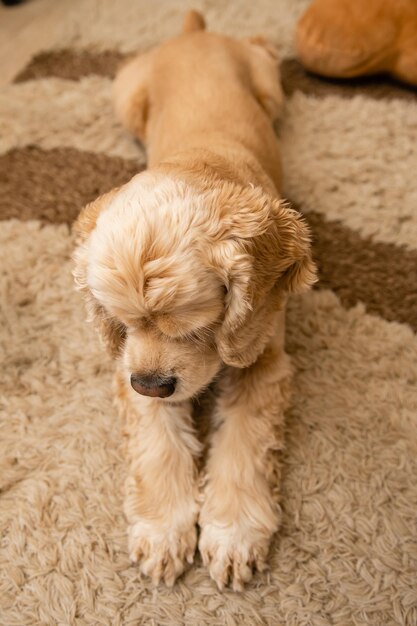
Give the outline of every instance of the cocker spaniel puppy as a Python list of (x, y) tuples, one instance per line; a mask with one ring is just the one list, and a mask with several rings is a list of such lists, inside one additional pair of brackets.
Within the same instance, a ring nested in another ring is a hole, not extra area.
[[(283, 421), (290, 394), (291, 364), (284, 350), (284, 311), (288, 294), (306, 289), (315, 281), (315, 267), (311, 258), (309, 232), (300, 215), (280, 199), (281, 172), (279, 151), (272, 125), (283, 105), (276, 58), (270, 45), (260, 38), (238, 40), (205, 32), (203, 18), (193, 11), (186, 16), (183, 34), (130, 61), (119, 73), (114, 84), (115, 106), (121, 121), (147, 145), (149, 169), (84, 208), (77, 221), (78, 245), (75, 255), (75, 279), (86, 300), (89, 313), (117, 366), (117, 396), (127, 438), (128, 477), (126, 487), (125, 511), (129, 524), (129, 555), (156, 584), (162, 579), (170, 586), (194, 558), (199, 524), (199, 551), (219, 589), (230, 582), (237, 591), (251, 578), (254, 569), (264, 569), (270, 540), (279, 525), (277, 450), (283, 447)], [(192, 419), (192, 402), (214, 381), (216, 388), (216, 402), (206, 462), (200, 474), (202, 448)]]

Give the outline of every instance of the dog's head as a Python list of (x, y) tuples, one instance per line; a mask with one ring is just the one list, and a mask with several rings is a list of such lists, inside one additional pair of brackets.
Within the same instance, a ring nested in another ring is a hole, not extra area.
[(228, 181), (200, 190), (174, 178), (146, 172), (133, 178), (128, 184), (101, 197), (83, 210), (76, 224), (79, 239), (75, 257), (75, 281), (85, 296), (89, 311), (109, 352), (120, 359), (134, 389), (140, 394), (181, 400), (194, 396), (210, 383), (223, 364), (244, 368), (254, 362), (274, 332), (277, 315), (284, 305), (288, 292), (302, 291), (315, 281), (315, 268), (311, 258), (308, 230), (298, 213), (254, 187), (242, 187)]

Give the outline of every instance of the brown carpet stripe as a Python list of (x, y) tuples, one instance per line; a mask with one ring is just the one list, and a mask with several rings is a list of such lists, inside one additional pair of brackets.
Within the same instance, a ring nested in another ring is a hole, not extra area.
[[(82, 206), (112, 188), (126, 182), (142, 168), (134, 161), (66, 148), (54, 149), (47, 151), (31, 146), (20, 149), (15, 149), (0, 157), (0, 219), (17, 218), (22, 220), (39, 219), (45, 222), (71, 224)], [(387, 320), (408, 323), (416, 332), (417, 328), (417, 253), (389, 244), (374, 243), (368, 238), (364, 238), (337, 222), (327, 222), (321, 215), (310, 211), (306, 217), (312, 229), (314, 238), (314, 254), (320, 268), (320, 281), (317, 288), (325, 289), (330, 288), (338, 295), (345, 306), (350, 307), (362, 301), (369, 312), (379, 315)]]
[(91, 52), (87, 50), (59, 49), (61, 50), (46, 51), (35, 55), (23, 69), (18, 73), (13, 82), (17, 83), (51, 77), (66, 79), (75, 81), (90, 75), (97, 75), (110, 78), (114, 77), (119, 66), (129, 55), (116, 51)]
[(386, 75), (377, 75), (351, 79), (336, 79), (320, 77), (306, 71), (296, 59), (285, 59), (281, 65), (281, 72), (284, 91), (288, 97), (296, 91), (300, 91), (307, 95), (312, 95), (318, 97), (323, 97), (334, 95), (345, 98), (352, 98), (359, 95), (378, 100), (391, 100), (395, 99), (406, 100), (417, 100), (417, 88), (399, 82)]
[[(322, 78), (307, 72), (296, 59), (285, 59), (281, 65), (281, 71), (283, 87), (286, 95), (290, 95), (296, 91), (300, 91), (306, 94), (321, 97), (332, 95), (348, 98), (360, 95), (375, 99), (390, 99), (413, 100), (417, 99), (417, 89), (394, 80), (387, 76), (372, 76), (361, 78), (345, 80)], [(34, 56), (25, 68), (15, 78), (13, 82), (17, 83), (44, 78), (53, 77), (77, 81), (83, 77), (90, 75), (99, 75), (105, 77), (112, 78), (123, 61), (130, 56), (117, 51), (109, 51), (95, 52), (87, 50), (60, 49), (40, 53)]]
[(417, 252), (386, 243), (376, 243), (369, 238), (365, 238), (337, 222), (329, 222), (321, 215), (313, 211), (307, 213), (306, 218), (312, 229), (313, 237), (314, 256), (319, 268), (319, 289), (332, 289), (339, 297), (344, 306), (351, 307), (362, 301), (365, 305), (368, 313), (376, 314), (389, 321), (395, 321), (409, 324), (413, 330), (417, 332)]
[(77, 216), (82, 206), (114, 187), (126, 182), (143, 168), (135, 161), (107, 156), (103, 154), (85, 152), (67, 147), (46, 150), (33, 146), (14, 149), (0, 156), (0, 219), (17, 218), (23, 220), (37, 219), (53, 223), (71, 223)]

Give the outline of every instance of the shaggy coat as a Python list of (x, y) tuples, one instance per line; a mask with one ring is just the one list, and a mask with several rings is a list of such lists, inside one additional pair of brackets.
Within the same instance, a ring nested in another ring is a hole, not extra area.
[[(193, 11), (187, 15), (182, 35), (130, 61), (119, 73), (113, 86), (118, 117), (147, 146), (149, 169), (87, 206), (77, 220), (78, 245), (75, 255), (75, 279), (86, 300), (89, 314), (117, 365), (117, 396), (126, 436), (126, 451), (129, 467), (126, 489), (125, 510), (129, 525), (129, 552), (143, 573), (171, 585), (195, 556), (198, 523), (200, 553), (219, 589), (229, 583), (237, 590), (265, 565), (270, 539), (279, 526), (279, 470), (275, 451), (282, 449), (284, 412), (290, 398), (291, 366), (284, 349), (284, 310), (288, 294), (308, 288), (315, 281), (315, 267), (311, 259), (309, 233), (300, 215), (280, 199), (281, 173), (279, 150), (273, 127), (283, 105), (275, 52), (262, 38), (238, 40), (205, 32), (203, 18)], [(203, 448), (192, 417), (192, 402), (211, 384), (215, 383), (216, 401), (205, 463), (201, 463)]]

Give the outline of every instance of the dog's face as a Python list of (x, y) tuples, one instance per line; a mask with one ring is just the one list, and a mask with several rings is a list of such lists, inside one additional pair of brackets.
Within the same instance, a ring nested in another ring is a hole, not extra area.
[[(221, 365), (215, 341), (215, 330), (223, 312), (223, 291), (219, 279), (205, 266), (192, 238), (195, 233), (185, 231), (170, 235), (175, 225), (166, 218), (159, 222), (159, 218), (155, 213), (156, 222), (142, 229), (137, 221), (137, 211), (127, 212), (117, 225), (112, 226), (119, 211), (116, 207), (100, 219), (91, 239), (88, 281), (93, 295), (123, 332), (124, 338), (118, 348), (123, 365), (134, 389), (143, 395), (180, 400), (193, 396), (211, 382)], [(158, 228), (167, 229), (158, 237)]]
[(314, 279), (314, 266), (310, 258), (308, 232), (297, 214), (256, 189), (239, 187), (229, 183), (204, 190), (193, 188), (174, 178), (145, 173), (137, 176), (122, 188), (104, 196), (83, 211), (76, 226), (81, 240), (76, 252), (75, 279), (86, 297), (89, 309), (110, 352), (120, 359), (133, 388), (140, 394), (178, 401), (194, 396), (210, 383), (224, 363), (240, 367), (248, 365), (256, 360), (273, 331), (277, 313), (284, 304), (287, 293), (308, 286)]
[(110, 317), (122, 330), (124, 337), (119, 349), (121, 359), (134, 389), (143, 394), (180, 400), (193, 396), (213, 379), (222, 364), (215, 343), (215, 331), (223, 312), (223, 291), (220, 279), (205, 262), (201, 234), (188, 207), (198, 210), (183, 191), (166, 182), (149, 189), (143, 184), (131, 183), (118, 193), (107, 210), (101, 212), (89, 243), (87, 281), (92, 294)]

